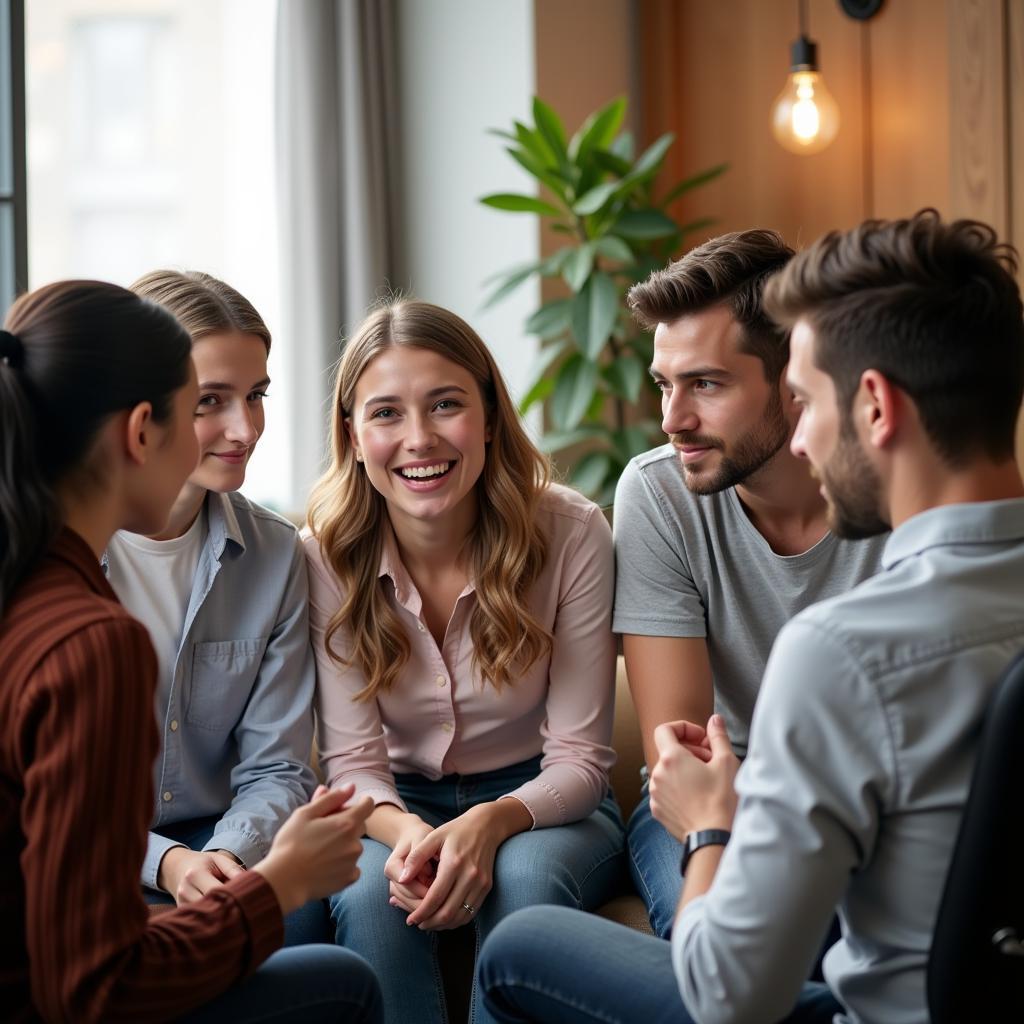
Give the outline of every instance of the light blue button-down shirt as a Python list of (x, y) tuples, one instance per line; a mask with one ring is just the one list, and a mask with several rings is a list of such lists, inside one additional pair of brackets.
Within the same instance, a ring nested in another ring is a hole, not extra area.
[[(220, 816), (206, 849), (226, 849), (250, 867), (266, 856), (276, 830), (296, 807), (307, 801), (316, 783), (310, 764), (315, 667), (309, 641), (307, 572), (296, 530), (288, 522), (237, 493), (211, 494), (207, 497), (208, 535), (200, 554), (173, 675), (159, 681), (156, 697), (157, 720), (162, 732), (162, 748), (153, 769), (156, 804), (152, 828), (203, 817)], [(179, 844), (151, 830), (142, 875), (143, 884), (156, 889), (159, 864), (166, 850)]]
[(841, 1020), (885, 1024), (927, 1023), (925, 976), (931, 937), (975, 759), (981, 721), (1000, 674), (1024, 645), (1024, 499), (935, 507), (908, 520), (890, 536), (883, 559), (884, 571), (847, 593), (805, 610), (783, 629), (772, 652), (753, 720), (749, 754), (736, 780), (740, 801), (733, 832), (710, 892), (688, 904), (673, 931), (673, 961), (684, 1003), (700, 1023), (780, 1020), (791, 1009), (838, 903), (844, 937), (826, 956), (825, 977), (847, 1011)]

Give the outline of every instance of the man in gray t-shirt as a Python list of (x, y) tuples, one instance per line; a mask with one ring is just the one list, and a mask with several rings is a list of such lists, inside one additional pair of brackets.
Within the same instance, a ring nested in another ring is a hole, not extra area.
[[(641, 728), (648, 768), (658, 759), (652, 736), (659, 723), (680, 720), (705, 722), (714, 710), (723, 715), (735, 750), (744, 755), (752, 714), (769, 652), (779, 630), (799, 611), (815, 602), (844, 593), (877, 571), (885, 538), (857, 543), (837, 539), (827, 530), (825, 501), (807, 466), (787, 446), (797, 417), (782, 375), (788, 356), (788, 337), (760, 310), (763, 284), (789, 261), (793, 253), (773, 231), (751, 230), (714, 238), (630, 291), (630, 304), (639, 320), (655, 330), (652, 375), (662, 392), (663, 427), (671, 443), (634, 459), (621, 477), (614, 508), (617, 572), (614, 629), (622, 635), (628, 677)], [(679, 896), (681, 844), (651, 817), (646, 789), (629, 823), (630, 868), (657, 935), (669, 936)]]

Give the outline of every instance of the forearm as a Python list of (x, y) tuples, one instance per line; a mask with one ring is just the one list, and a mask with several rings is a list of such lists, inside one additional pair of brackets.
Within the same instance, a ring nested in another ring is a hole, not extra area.
[(390, 803), (378, 803), (368, 817), (366, 823), (366, 836), (394, 849), (403, 833), (411, 828), (419, 826), (426, 830), (430, 829), (419, 816)]
[(704, 894), (710, 889), (719, 866), (725, 847), (721, 845), (709, 845), (694, 851), (687, 862), (687, 870), (677, 910), (677, 918), (691, 901)]

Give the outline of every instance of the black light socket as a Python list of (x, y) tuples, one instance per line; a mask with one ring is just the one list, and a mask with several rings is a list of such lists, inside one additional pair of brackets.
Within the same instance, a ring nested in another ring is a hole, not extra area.
[(817, 54), (817, 44), (804, 35), (802, 35), (791, 44), (791, 71), (818, 71)]

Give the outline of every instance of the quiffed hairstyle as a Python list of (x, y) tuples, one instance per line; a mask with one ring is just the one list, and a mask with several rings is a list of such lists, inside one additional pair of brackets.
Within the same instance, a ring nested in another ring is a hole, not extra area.
[(982, 454), (997, 461), (1013, 457), (1016, 423), (1024, 391), (1024, 316), (1019, 288), (1013, 276), (1017, 266), (1015, 249), (999, 242), (992, 227), (970, 219), (944, 224), (935, 210), (926, 208), (907, 220), (869, 220), (849, 232), (830, 232), (801, 254), (767, 287), (764, 306), (771, 316), (788, 328), (802, 318), (815, 330), (814, 363), (833, 379), (840, 407), (846, 414), (866, 369), (878, 370), (913, 399), (927, 434), (941, 456), (954, 467)]
[(150, 272), (130, 285), (132, 291), (165, 307), (179, 320), (195, 342), (211, 334), (235, 331), (260, 337), (269, 353), (271, 345), (271, 334), (261, 316), (247, 299), (228, 284), (206, 273), (164, 269)]
[[(410, 656), (410, 645), (403, 626), (388, 602), (385, 579), (378, 578), (385, 534), (390, 527), (385, 500), (373, 487), (355, 456), (345, 423), (352, 414), (358, 381), (371, 361), (392, 346), (432, 350), (468, 371), (476, 380), (485, 404), (491, 438), (478, 485), (478, 519), (467, 544), (467, 557), (475, 587), (476, 603), (470, 621), (475, 663), (483, 679), (499, 689), (550, 651), (551, 635), (529, 610), (528, 593), (543, 568), (548, 545), (537, 523), (537, 507), (550, 478), (549, 464), (526, 435), (494, 359), (476, 332), (454, 313), (421, 301), (403, 298), (378, 308), (365, 320), (345, 346), (337, 368), (333, 410), (331, 465), (312, 491), (308, 522), (326, 561), (340, 580), (344, 600), (326, 629), (324, 643), (330, 657), (343, 666), (356, 665), (367, 683), (356, 699), (369, 700), (392, 686)], [(346, 638), (338, 650), (341, 630)]]
[(18, 359), (0, 359), (0, 607), (49, 546), (61, 522), (55, 489), (64, 483), (87, 488), (103, 480), (103, 467), (96, 464), (92, 446), (109, 416), (148, 400), (156, 422), (164, 422), (171, 413), (173, 393), (188, 382), (190, 363), (190, 338), (169, 312), (123, 288), (95, 281), (64, 281), (21, 296), (10, 308), (3, 328), (16, 337)]
[(774, 383), (778, 380), (789, 358), (788, 331), (784, 331), (763, 312), (762, 295), (765, 283), (792, 259), (793, 251), (776, 232), (762, 228), (725, 234), (707, 241), (664, 269), (653, 272), (647, 280), (630, 288), (627, 301), (637, 321), (646, 329), (653, 330), (660, 323), (670, 324), (684, 316), (697, 313), (718, 305), (725, 305), (742, 328), (741, 350), (762, 360), (766, 379)]

